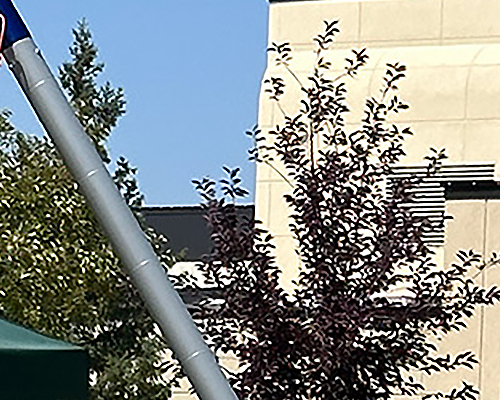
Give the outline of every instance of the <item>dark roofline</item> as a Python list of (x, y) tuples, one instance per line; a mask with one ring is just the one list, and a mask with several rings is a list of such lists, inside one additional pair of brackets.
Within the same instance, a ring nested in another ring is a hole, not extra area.
[[(191, 212), (204, 210), (201, 205), (195, 205), (185, 206), (181, 205), (179, 206), (146, 206), (140, 207), (140, 210), (153, 211), (159, 211), (157, 212), (166, 211), (170, 211)], [(236, 209), (252, 209), (255, 207), (254, 204), (246, 204), (242, 205), (236, 205)]]
[[(151, 206), (141, 208), (140, 212), (145, 220), (146, 224), (169, 239), (169, 246), (176, 254), (185, 250), (184, 256), (186, 261), (194, 261), (199, 260), (202, 255), (210, 252), (212, 247), (210, 233), (205, 216), (205, 210), (200, 206)], [(238, 216), (254, 220), (254, 205), (237, 205), (236, 209)]]

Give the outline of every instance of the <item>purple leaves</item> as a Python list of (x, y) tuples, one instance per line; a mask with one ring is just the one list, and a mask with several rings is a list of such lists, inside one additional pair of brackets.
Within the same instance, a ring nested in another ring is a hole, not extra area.
[[(279, 283), (281, 266), (276, 266), (272, 236), (258, 222), (238, 218), (233, 201), (246, 193), (239, 186), (238, 169), (224, 168), (228, 177), (220, 181), (222, 192), (230, 202), (215, 196), (215, 182), (208, 180), (194, 181), (204, 200), (215, 249), (200, 265), (207, 281), (223, 294), (216, 306), (208, 300), (194, 315), (216, 349), (235, 352), (240, 361), (240, 370), (232, 375), (233, 382), (241, 397), (247, 399), (388, 399), (397, 394), (413, 395), (423, 392), (424, 386), (412, 377), (406, 378), (401, 371), (430, 373), (472, 367), (478, 362), (469, 350), (456, 356), (440, 355), (431, 337), (464, 328), (478, 306), (492, 304), (500, 299), (500, 288), (480, 288), (467, 275), (471, 267), (479, 270), (499, 263), (497, 254), (481, 265), (481, 257), (473, 252), (460, 251), (457, 255), (459, 262), (440, 269), (432, 262), (433, 252), (423, 241), (422, 235), (430, 221), (411, 213), (412, 189), (439, 170), (445, 155), (443, 150), (431, 150), (425, 175), (395, 180), (388, 192), (386, 183), (394, 165), (404, 157), (403, 143), (412, 130), (390, 123), (390, 117), (409, 108), (397, 95), (398, 86), (405, 75), (406, 67), (399, 63), (388, 64), (379, 96), (366, 99), (364, 116), (357, 128), (346, 128), (345, 117), (349, 110), (346, 99), (346, 80), (355, 75), (368, 59), (365, 49), (354, 52), (341, 75), (334, 77), (326, 51), (338, 32), (337, 21), (325, 24), (325, 31), (315, 38), (317, 59), (305, 86), (290, 67), (292, 49), (289, 44), (273, 44), (270, 50), (276, 53), (276, 64), (298, 82), (302, 96), (299, 110), (293, 115), (287, 114), (281, 102), (285, 89), (283, 77), (269, 78), (267, 92), (283, 114), (283, 122), (265, 134), (256, 128), (248, 133), (254, 140), (251, 159), (272, 166), (275, 159), (282, 161), (286, 172), (275, 170), (293, 189), (285, 198), (289, 206), (289, 226), (298, 248), (284, 250), (298, 253), (302, 266), (294, 293), (285, 293)], [(429, 397), (453, 399), (475, 398), (477, 391), (465, 382), (463, 387), (447, 394), (437, 393)]]

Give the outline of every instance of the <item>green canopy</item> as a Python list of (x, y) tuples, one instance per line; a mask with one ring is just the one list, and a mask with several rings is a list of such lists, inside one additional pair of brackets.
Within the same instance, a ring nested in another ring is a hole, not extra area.
[(0, 320), (0, 399), (5, 400), (85, 400), (87, 396), (88, 367), (85, 349), (64, 342), (47, 337), (1, 319)]

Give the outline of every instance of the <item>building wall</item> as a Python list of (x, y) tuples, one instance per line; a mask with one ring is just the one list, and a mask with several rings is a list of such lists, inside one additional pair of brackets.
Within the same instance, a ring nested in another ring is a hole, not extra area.
[[(394, 121), (411, 127), (415, 134), (406, 143), (407, 156), (403, 162), (410, 165), (421, 164), (430, 147), (446, 148), (450, 164), (495, 163), (495, 178), (499, 177), (500, 138), (500, 0), (323, 0), (319, 1), (282, 1), (270, 3), (269, 43), (289, 41), (294, 49), (291, 67), (301, 79), (311, 73), (314, 59), (312, 38), (323, 29), (323, 20), (340, 19), (341, 32), (328, 56), (339, 74), (344, 66), (344, 60), (351, 49), (367, 48), (370, 59), (367, 65), (354, 80), (347, 81), (348, 99), (352, 111), (348, 120), (348, 128), (355, 128), (360, 121), (365, 99), (379, 92), (386, 63), (399, 61), (407, 66), (407, 78), (399, 85), (401, 97), (410, 105), (410, 110), (400, 115)], [(480, 311), (469, 323), (470, 327), (466, 332), (452, 335), (440, 343), (441, 349), (452, 352), (472, 348), (481, 359), (481, 365), (473, 371), (459, 371), (450, 375), (422, 379), (432, 388), (446, 389), (463, 379), (482, 388), (482, 399), (500, 399), (500, 369), (497, 361), (500, 354), (500, 307)], [(475, 199), (447, 201), (446, 210), (455, 218), (447, 224), (445, 246), (436, 249), (438, 263), (443, 265), (453, 262), (456, 250), (473, 248), (485, 254), (500, 249), (500, 235), (496, 229), (500, 221), (500, 201)], [(257, 171), (256, 216), (275, 236), (278, 262), (283, 270), (283, 285), (290, 289), (299, 269), (299, 261), (294, 251), (294, 243), (288, 228), (288, 212), (283, 196), (291, 188), (274, 170), (260, 163)], [(287, 113), (293, 115), (301, 95), (293, 79), (274, 66), (271, 58), (265, 76), (282, 76), (287, 86), (282, 104)], [(282, 116), (274, 103), (261, 91), (259, 126), (266, 133), (282, 121)], [(489, 270), (477, 277), (485, 285), (500, 284), (500, 268)]]

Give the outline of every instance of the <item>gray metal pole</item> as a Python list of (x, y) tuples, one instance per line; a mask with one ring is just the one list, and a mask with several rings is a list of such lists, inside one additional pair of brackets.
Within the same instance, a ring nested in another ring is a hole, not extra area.
[(69, 170), (78, 183), (84, 195), (145, 302), (148, 308), (160, 326), (168, 343), (181, 363), (201, 400), (238, 400), (221, 371), (212, 352), (204, 342), (179, 296), (173, 288), (158, 260), (136, 220), (121, 196), (89, 138), (84, 131), (53, 75), (30, 37), (26, 37), (14, 43), (4, 51), (4, 57), (50, 137), (55, 143)]

